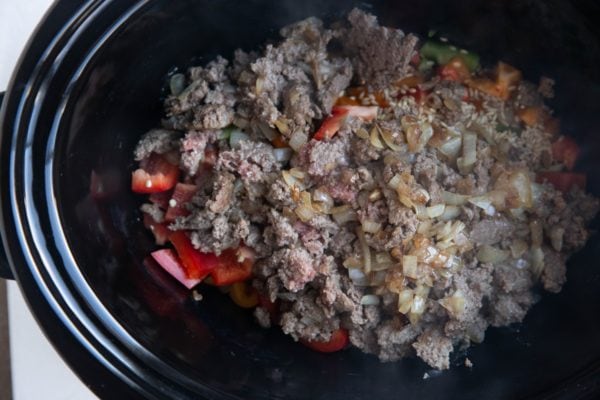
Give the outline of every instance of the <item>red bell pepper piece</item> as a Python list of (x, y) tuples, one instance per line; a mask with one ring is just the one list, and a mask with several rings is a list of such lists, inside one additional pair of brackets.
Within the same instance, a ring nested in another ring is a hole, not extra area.
[(215, 285), (220, 286), (229, 285), (238, 282), (244, 281), (250, 278), (252, 274), (252, 269), (254, 262), (254, 252), (249, 248), (242, 245), (239, 249), (235, 250), (232, 249), (226, 250), (218, 257), (218, 266), (212, 270), (210, 274)]
[(339, 130), (347, 117), (352, 116), (363, 119), (365, 121), (370, 121), (377, 117), (378, 107), (372, 106), (339, 105), (341, 106), (334, 106), (332, 109), (331, 115), (324, 120), (319, 129), (312, 138), (318, 140), (331, 139)]
[(186, 270), (175, 253), (170, 249), (161, 249), (151, 253), (152, 256), (162, 268), (186, 287), (190, 289), (200, 283), (202, 279), (194, 278), (189, 278), (186, 273)]
[(218, 265), (218, 259), (216, 255), (212, 253), (203, 253), (194, 248), (186, 233), (182, 231), (176, 231), (169, 236), (169, 239), (175, 248), (181, 262), (185, 269), (187, 277), (191, 279), (202, 279), (210, 274)]
[(537, 175), (537, 179), (538, 183), (542, 183), (547, 182), (551, 184), (558, 190), (564, 193), (568, 193), (570, 190), (576, 186), (580, 188), (581, 190), (585, 190), (586, 184), (586, 175), (580, 173), (566, 172), (545, 171), (547, 172), (539, 172)]
[(571, 171), (574, 167), (580, 152), (579, 146), (577, 144), (573, 139), (569, 137), (563, 136), (556, 141), (552, 145), (552, 154), (555, 160), (561, 162), (565, 165), (567, 169)]
[(348, 345), (349, 341), (349, 335), (347, 330), (341, 328), (331, 333), (331, 338), (327, 341), (301, 340), (301, 344), (302, 343), (313, 350), (320, 352), (327, 353), (335, 352), (344, 349)]
[(178, 180), (180, 171), (178, 166), (171, 163), (164, 156), (154, 153), (140, 162), (140, 168), (136, 170), (132, 173), (132, 191), (138, 193), (153, 193), (166, 191), (174, 187)]
[(148, 198), (151, 203), (155, 204), (164, 210), (167, 210), (169, 206), (169, 200), (171, 199), (173, 192), (172, 190), (168, 190), (170, 191), (158, 192), (150, 194)]
[(143, 222), (144, 226), (152, 232), (154, 236), (157, 245), (163, 245), (167, 242), (172, 231), (168, 229), (167, 224), (163, 223), (159, 223), (154, 220), (149, 214), (145, 213), (143, 215)]
[(171, 198), (168, 202), (168, 208), (165, 217), (165, 221), (173, 221), (176, 217), (189, 215), (189, 210), (184, 206), (193, 198), (197, 191), (197, 186), (195, 185), (181, 183), (177, 183), (175, 187)]

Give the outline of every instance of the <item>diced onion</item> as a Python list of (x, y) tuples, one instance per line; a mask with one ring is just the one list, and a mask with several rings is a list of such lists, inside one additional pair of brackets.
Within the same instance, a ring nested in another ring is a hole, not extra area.
[(370, 286), (376, 287), (380, 287), (384, 285), (385, 284), (386, 276), (387, 275), (386, 271), (374, 271), (371, 275), (370, 282)]
[(460, 214), (462, 210), (458, 207), (453, 205), (448, 205), (444, 207), (444, 211), (440, 217), (441, 220), (446, 221), (452, 220), (457, 218)]
[(270, 141), (274, 140), (278, 135), (278, 133), (271, 127), (265, 122), (260, 122), (258, 126), (263, 135)]
[(291, 136), (289, 141), (288, 144), (294, 151), (298, 152), (302, 147), (308, 141), (308, 137), (307, 136), (304, 132), (300, 131), (295, 131)]
[(364, 139), (369, 139), (370, 136), (367, 130), (361, 127), (356, 132), (356, 134), (359, 138)]
[(403, 314), (407, 314), (410, 310), (412, 306), (414, 295), (414, 294), (413, 290), (409, 289), (405, 289), (401, 291), (400, 292), (398, 296), (398, 311)]
[(377, 128), (378, 127), (373, 127), (370, 134), (370, 142), (373, 147), (380, 149), (384, 149), (385, 147), (381, 141), (379, 136), (379, 132)]
[(413, 203), (413, 207), (415, 211), (416, 217), (421, 220), (425, 220), (425, 219), (429, 218), (427, 212), (427, 207), (423, 206), (425, 205), (417, 204)]
[(330, 196), (328, 192), (321, 188), (318, 188), (313, 191), (313, 196), (312, 196), (314, 201), (323, 203), (327, 204), (331, 206), (333, 205), (333, 200), (331, 196)]
[(312, 208), (313, 207), (306, 206), (308, 205), (300, 204), (294, 211), (295, 213), (301, 221), (306, 222), (310, 221), (314, 216), (314, 212)]
[(490, 211), (494, 208), (493, 207), (491, 199), (487, 196), (483, 195), (484, 196), (477, 196), (471, 197), (468, 201), (472, 204), (482, 209), (487, 213), (491, 213), (492, 216), (493, 214), (494, 213)]
[(361, 298), (360, 303), (362, 305), (377, 305), (380, 303), (380, 299), (379, 296), (371, 294), (367, 294), (369, 295), (365, 295)]
[(355, 285), (360, 286), (368, 286), (369, 283), (367, 277), (364, 272), (359, 269), (349, 269), (349, 277), (353, 282)]
[(290, 188), (295, 187), (300, 190), (304, 190), (305, 186), (303, 182), (299, 179), (295, 177), (288, 171), (283, 170), (282, 173), (282, 177), (284, 181)]
[(531, 240), (531, 246), (532, 248), (537, 247), (541, 247), (543, 240), (543, 230), (542, 225), (540, 221), (536, 219), (536, 220), (531, 221), (529, 225), (530, 226)]
[(343, 261), (343, 266), (349, 269), (358, 269), (362, 268), (362, 261), (356, 257), (349, 257)]
[(441, 196), (445, 204), (456, 206), (464, 205), (468, 200), (468, 196), (450, 192), (446, 191), (442, 191)]
[(239, 143), (240, 142), (249, 140), (249, 136), (245, 133), (240, 130), (235, 129), (231, 132), (229, 140), (229, 144), (231, 148), (236, 148)]
[(407, 277), (415, 279), (418, 277), (417, 261), (417, 257), (413, 255), (404, 255), (402, 258), (402, 268), (403, 274)]
[(286, 119), (282, 117), (279, 117), (274, 123), (277, 128), (282, 134), (286, 134), (289, 133), (289, 128), (288, 123)]
[(528, 245), (527, 244), (524, 240), (518, 239), (514, 239), (511, 244), (510, 247), (511, 254), (513, 258), (517, 259), (521, 257), (528, 249)]
[(394, 265), (394, 262), (391, 257), (389, 253), (385, 252), (379, 252), (374, 255), (372, 262), (372, 271), (383, 271), (388, 269)]
[(499, 249), (489, 245), (482, 245), (477, 252), (476, 257), (480, 262), (496, 264), (506, 260), (510, 254), (508, 251)]
[(463, 150), (462, 157), (464, 161), (465, 165), (470, 165), (475, 164), (476, 160), (476, 156), (477, 136), (473, 133), (469, 132), (465, 132), (463, 135), (462, 146), (463, 144)]
[(458, 156), (462, 147), (462, 137), (452, 137), (447, 140), (438, 148), (441, 153), (453, 160)]
[(429, 218), (435, 218), (441, 216), (444, 212), (445, 208), (445, 204), (436, 204), (438, 205), (431, 206), (426, 208), (426, 212)]
[(460, 290), (456, 290), (452, 296), (446, 297), (438, 302), (447, 310), (451, 315), (455, 317), (460, 316), (464, 312), (465, 306), (465, 301), (464, 294)]
[(391, 131), (385, 129), (377, 128), (380, 129), (380, 134), (382, 138), (385, 143), (391, 150), (396, 151), (401, 151), (402, 147), (396, 144), (392, 135)]
[(381, 223), (376, 222), (372, 220), (366, 219), (361, 222), (363, 231), (367, 233), (376, 233), (380, 231), (382, 227)]
[(364, 267), (364, 271), (367, 273), (371, 272), (371, 254), (370, 249), (366, 241), (365, 235), (360, 225), (356, 230), (356, 234), (358, 238), (361, 250), (363, 257)]
[(300, 169), (298, 168), (291, 168), (289, 171), (290, 174), (296, 178), (300, 179), (304, 179), (306, 177), (306, 173)]
[(177, 96), (182, 93), (185, 88), (185, 80), (186, 82), (185, 75), (179, 73), (172, 75), (169, 81), (170, 90), (172, 95)]
[(341, 225), (347, 222), (356, 221), (358, 220), (356, 212), (348, 205), (342, 205), (344, 206), (334, 207), (330, 210), (333, 218), (338, 225)]
[(291, 148), (274, 148), (273, 151), (275, 159), (279, 162), (285, 162), (290, 160), (293, 152)]
[(545, 266), (544, 259), (544, 254), (542, 249), (538, 247), (534, 247), (536, 248), (531, 248), (530, 252), (531, 264), (532, 271), (534, 275), (539, 278), (541, 275)]

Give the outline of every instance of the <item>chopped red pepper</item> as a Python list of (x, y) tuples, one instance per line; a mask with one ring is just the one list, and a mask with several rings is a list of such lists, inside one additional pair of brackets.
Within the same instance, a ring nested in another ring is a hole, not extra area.
[(172, 189), (168, 191), (160, 192), (150, 194), (148, 199), (151, 203), (155, 204), (164, 210), (167, 210), (169, 206), (169, 201), (171, 198), (173, 193)]
[(168, 229), (167, 224), (163, 223), (159, 223), (154, 220), (149, 214), (145, 213), (143, 215), (143, 222), (144, 226), (152, 232), (154, 236), (157, 245), (164, 245), (167, 241), (172, 231)]
[(576, 186), (580, 188), (581, 190), (585, 190), (586, 184), (586, 175), (580, 173), (547, 171), (548, 172), (539, 172), (537, 175), (537, 182), (542, 183), (547, 182), (551, 184), (558, 190), (564, 193), (568, 193), (573, 188)]
[(217, 267), (219, 262), (217, 256), (212, 253), (203, 253), (194, 248), (186, 233), (182, 231), (176, 231), (169, 236), (169, 239), (175, 248), (183, 266), (184, 266), (188, 278), (193, 279), (202, 279), (208, 275)]
[(174, 190), (171, 198), (168, 202), (168, 208), (165, 217), (165, 221), (173, 221), (176, 217), (185, 216), (189, 215), (189, 211), (185, 205), (193, 198), (197, 191), (197, 186), (195, 185), (181, 183), (177, 183)]
[(347, 329), (338, 329), (331, 333), (331, 338), (325, 342), (321, 341), (305, 340), (300, 340), (304, 345), (316, 351), (327, 353), (335, 352), (343, 349), (347, 346), (349, 342), (349, 337)]
[(272, 302), (268, 296), (259, 293), (258, 296), (258, 300), (259, 306), (265, 309), (266, 309), (270, 316), (272, 321), (276, 320), (278, 312), (278, 305), (276, 302)]
[(186, 274), (186, 270), (175, 253), (170, 249), (161, 249), (151, 253), (152, 256), (161, 267), (172, 276), (189, 289), (201, 282), (201, 279), (195, 278), (189, 278)]
[(353, 116), (362, 119), (367, 122), (373, 120), (377, 115), (378, 107), (374, 106), (361, 106), (345, 105), (343, 106), (334, 106), (332, 109), (331, 115), (324, 120), (321, 126), (314, 136), (314, 139), (318, 140), (331, 139), (339, 130), (342, 124), (348, 116)]
[(580, 152), (579, 146), (577, 144), (572, 138), (563, 136), (556, 141), (552, 145), (552, 154), (555, 160), (562, 162), (566, 166), (568, 170), (573, 170), (574, 167)]
[(178, 166), (170, 163), (164, 156), (154, 153), (140, 162), (140, 168), (136, 170), (132, 173), (132, 191), (138, 193), (153, 193), (166, 191), (174, 187), (178, 180), (180, 171)]
[(236, 250), (230, 249), (223, 252), (218, 258), (218, 266), (212, 270), (210, 274), (215, 285), (220, 286), (229, 285), (238, 282), (244, 281), (250, 278), (252, 274), (252, 269), (254, 262), (254, 254), (252, 250), (244, 246), (243, 246)]

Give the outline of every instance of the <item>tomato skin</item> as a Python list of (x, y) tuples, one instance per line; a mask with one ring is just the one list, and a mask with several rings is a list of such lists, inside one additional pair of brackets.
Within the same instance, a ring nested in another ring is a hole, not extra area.
[(307, 340), (301, 340), (301, 343), (313, 350), (324, 353), (329, 353), (336, 352), (343, 349), (348, 345), (349, 341), (349, 335), (347, 330), (341, 328), (331, 333), (331, 339), (326, 342), (315, 341)]
[(538, 183), (542, 183), (547, 182), (553, 185), (558, 190), (564, 193), (568, 193), (576, 186), (584, 191), (586, 186), (586, 176), (585, 174), (569, 172), (563, 172), (547, 171), (545, 172), (539, 172), (536, 179)]
[(185, 268), (175, 253), (170, 249), (161, 249), (151, 253), (151, 255), (162, 268), (172, 276), (189, 289), (200, 283), (201, 279), (187, 277)]
[(202, 279), (207, 276), (217, 267), (218, 263), (217, 256), (213, 253), (203, 253), (194, 248), (186, 233), (182, 231), (175, 231), (169, 237), (169, 239), (175, 248), (180, 260), (186, 271), (187, 277), (191, 279)]
[(563, 163), (569, 171), (572, 171), (578, 158), (580, 151), (580, 149), (576, 142), (570, 137), (563, 136), (553, 143), (551, 148), (554, 159)]
[(165, 156), (153, 153), (147, 159), (140, 161), (140, 167), (132, 173), (132, 191), (136, 193), (154, 193), (166, 191), (174, 187), (178, 180), (180, 171), (178, 166), (170, 163)]
[(197, 191), (197, 186), (183, 183), (177, 183), (175, 187), (172, 195), (168, 203), (168, 207), (165, 216), (165, 220), (170, 222), (181, 216), (185, 216), (189, 215), (189, 210), (184, 206), (193, 198)]

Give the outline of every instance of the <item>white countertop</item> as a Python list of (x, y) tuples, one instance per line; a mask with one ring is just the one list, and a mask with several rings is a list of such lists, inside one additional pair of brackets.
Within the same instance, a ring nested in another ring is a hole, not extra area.
[[(10, 342), (13, 400), (43, 399), (48, 400), (78, 400), (97, 399), (90, 391), (74, 374), (60, 357), (44, 336), (31, 314), (15, 282), (8, 282), (9, 338)], [(5, 90), (16, 62), (25, 44), (36, 25), (52, 2), (51, 0), (0, 0), (0, 91)]]

